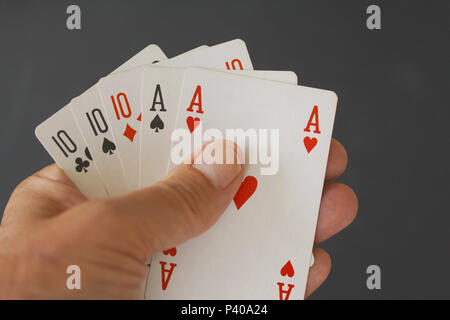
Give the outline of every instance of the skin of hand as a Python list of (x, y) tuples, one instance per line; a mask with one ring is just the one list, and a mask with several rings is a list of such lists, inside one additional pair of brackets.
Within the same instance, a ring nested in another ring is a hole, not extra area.
[[(204, 232), (216, 222), (232, 200), (245, 174), (245, 166), (240, 164), (181, 164), (171, 171), (166, 178), (150, 187), (111, 199), (88, 201), (56, 165), (50, 165), (24, 180), (13, 192), (5, 209), (0, 229), (0, 299), (138, 299), (143, 297), (147, 273), (146, 261), (156, 252), (176, 246)], [(358, 203), (354, 193), (347, 185), (331, 182), (344, 172), (347, 162), (347, 155), (343, 146), (333, 139), (331, 144), (314, 245), (320, 244), (349, 225), (356, 215)], [(313, 251), (316, 260), (309, 273), (305, 297), (307, 297), (319, 287), (327, 277), (331, 268), (330, 256), (323, 250), (316, 247)], [(69, 290), (66, 286), (68, 275), (65, 271), (69, 265), (79, 265), (81, 270), (81, 290)], [(226, 147), (236, 154), (240, 152), (234, 144), (226, 143)], [(212, 142), (204, 150), (215, 146)]]

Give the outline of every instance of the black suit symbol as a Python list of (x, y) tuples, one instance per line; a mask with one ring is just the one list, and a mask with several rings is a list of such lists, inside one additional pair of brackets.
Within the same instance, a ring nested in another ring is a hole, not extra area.
[(156, 115), (150, 124), (150, 128), (153, 129), (155, 129), (155, 132), (158, 133), (159, 131), (164, 129), (164, 123), (160, 117), (158, 116), (160, 115)]
[[(84, 160), (80, 157), (77, 157), (75, 160), (76, 166), (75, 170), (78, 172), (80, 172), (84, 171), (84, 173), (86, 173), (88, 172), (87, 168), (90, 166), (90, 162), (88, 160)], [(85, 154), (87, 158), (91, 161), (93, 161), (93, 159), (87, 146), (85, 149)]]
[(104, 138), (103, 143), (102, 149), (104, 153), (109, 153), (110, 155), (115, 154), (112, 151), (116, 150), (116, 145), (111, 141), (106, 138)]
[(90, 166), (90, 162), (88, 160), (84, 160), (80, 157), (78, 157), (75, 159), (75, 163), (77, 164), (76, 168), (75, 168), (77, 172), (82, 172), (83, 170), (85, 174), (86, 173), (88, 172), (87, 168)]

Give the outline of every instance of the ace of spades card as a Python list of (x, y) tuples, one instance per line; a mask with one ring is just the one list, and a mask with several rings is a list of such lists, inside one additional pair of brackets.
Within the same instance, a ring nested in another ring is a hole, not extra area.
[[(192, 68), (185, 73), (179, 106), (176, 128), (188, 130), (194, 134), (196, 130), (218, 129), (223, 133), (228, 129), (256, 130), (258, 143), (254, 145), (237, 143), (246, 154), (258, 154), (258, 162), (247, 166), (245, 177), (231, 204), (216, 224), (205, 233), (175, 248), (170, 248), (153, 256), (146, 295), (146, 299), (275, 299), (288, 300), (304, 298), (314, 237), (337, 101), (336, 95), (330, 91), (291, 85), (201, 69)], [(262, 163), (260, 155), (265, 155), (269, 162)], [(188, 122), (192, 118), (197, 118), (197, 124)], [(266, 136), (260, 133), (266, 129)]]

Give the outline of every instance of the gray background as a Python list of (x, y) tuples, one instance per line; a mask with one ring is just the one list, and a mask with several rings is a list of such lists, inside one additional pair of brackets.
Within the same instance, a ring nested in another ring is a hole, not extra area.
[[(149, 43), (157, 43), (169, 57), (203, 44), (211, 45), (239, 37), (246, 41), (255, 69), (293, 70), (298, 74), (302, 84), (334, 90), (340, 95), (334, 135), (347, 146), (350, 159), (348, 170), (340, 180), (356, 189), (360, 202), (359, 215), (352, 226), (323, 245), (333, 258), (333, 267), (327, 282), (314, 294), (313, 298), (348, 299), (450, 298), (449, 141), (448, 121), (449, 117), (449, 1), (255, 1), (46, 1), (0, 0), (0, 84), (1, 106), (0, 126), (1, 164), (0, 206), (4, 207), (12, 190), (21, 180), (52, 161), (34, 136), (34, 127)], [(79, 4), (82, 11), (82, 31), (69, 31), (66, 27), (66, 9), (69, 4)], [(366, 287), (366, 267), (372, 264), (380, 265), (382, 272), (382, 291), (369, 291)], [(377, 3), (382, 9), (382, 30), (372, 31), (366, 28), (366, 7)]]

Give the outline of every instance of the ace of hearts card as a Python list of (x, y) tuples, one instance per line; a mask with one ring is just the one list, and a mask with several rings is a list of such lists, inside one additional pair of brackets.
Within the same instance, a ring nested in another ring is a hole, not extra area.
[(229, 141), (225, 133), (228, 129), (241, 129), (248, 134), (256, 131), (257, 143), (247, 143), (248, 139), (235, 140), (241, 149), (245, 151), (247, 162), (251, 154), (257, 154), (258, 162), (248, 164), (245, 177), (233, 201), (218, 222), (205, 233), (175, 248), (168, 248), (152, 257), (146, 299), (303, 299), (305, 291), (326, 167), (337, 101), (336, 93), (329, 91), (190, 67), (185, 73), (178, 109), (176, 128), (186, 130), (194, 134), (198, 130), (219, 129)]

